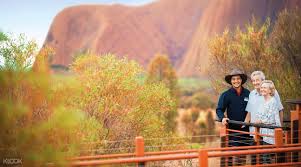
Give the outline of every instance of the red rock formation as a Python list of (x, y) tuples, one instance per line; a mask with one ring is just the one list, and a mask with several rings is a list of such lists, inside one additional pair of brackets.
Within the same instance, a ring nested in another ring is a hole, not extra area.
[(137, 7), (132, 7), (120, 5), (85, 5), (70, 7), (63, 10), (56, 16), (51, 26), (44, 44), (54, 48), (56, 54), (53, 60), (53, 64), (67, 66), (72, 62), (72, 56), (78, 53), (89, 50), (98, 54), (109, 53), (113, 53), (121, 57), (125, 56), (129, 58), (138, 61), (142, 66), (146, 67), (155, 54), (160, 52), (169, 55), (180, 76), (193, 76), (200, 75), (208, 62), (208, 40), (215, 34), (221, 33), (227, 27), (232, 28), (238, 25), (243, 25), (252, 19), (252, 15), (264, 19), (269, 16), (274, 20), (279, 11), (286, 7), (291, 8), (301, 3), (297, 0), (159, 0), (149, 4)]
[(208, 5), (203, 13), (197, 30), (190, 46), (182, 57), (183, 57), (182, 62), (178, 70), (179, 75), (184, 76), (195, 76), (204, 72), (207, 67), (208, 61), (208, 40), (212, 38), (215, 35), (222, 33), (226, 28), (233, 29), (237, 26), (243, 28), (246, 23), (250, 22), (253, 16), (257, 19), (262, 19), (263, 22), (268, 17), (270, 17), (272, 21), (275, 20), (279, 12), (285, 8), (291, 8), (301, 5), (301, 1), (295, 0), (216, 0), (212, 0)]
[(201, 14), (204, 1), (188, 0), (162, 0), (150, 4), (138, 7), (130, 7), (119, 5), (106, 6), (100, 5), (84, 5), (66, 8), (56, 16), (50, 28), (45, 44), (53, 47), (56, 53), (54, 57), (53, 64), (58, 64), (68, 66), (72, 61), (72, 56), (77, 53), (87, 50), (101, 54), (110, 52), (120, 56), (126, 56), (130, 59), (136, 60), (145, 67), (156, 53), (164, 53), (169, 55), (174, 63), (181, 57), (188, 47), (190, 42), (199, 22)]

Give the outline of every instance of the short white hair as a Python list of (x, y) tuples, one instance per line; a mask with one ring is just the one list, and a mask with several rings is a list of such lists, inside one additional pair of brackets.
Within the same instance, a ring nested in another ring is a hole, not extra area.
[(251, 76), (251, 80), (254, 76), (259, 76), (262, 80), (263, 82), (265, 80), (265, 76), (263, 72), (261, 71), (256, 71), (252, 72)]
[(274, 96), (275, 94), (275, 89), (276, 91), (274, 83), (270, 80), (265, 80), (261, 83), (261, 87), (263, 84), (267, 84), (269, 89), (270, 89), (271, 93), (271, 96)]

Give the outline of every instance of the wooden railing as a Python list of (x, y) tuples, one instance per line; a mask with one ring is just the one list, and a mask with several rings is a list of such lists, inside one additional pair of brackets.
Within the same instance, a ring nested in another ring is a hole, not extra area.
[[(101, 155), (96, 155), (75, 157), (69, 158), (70, 166), (92, 166), (108, 164), (119, 164), (136, 163), (138, 167), (145, 166), (146, 163), (154, 161), (168, 161), (175, 160), (198, 159), (198, 166), (203, 167), (208, 167), (210, 158), (225, 158), (233, 156), (250, 155), (255, 155), (267, 153), (285, 153), (285, 162), (269, 164), (259, 164), (259, 157), (257, 157), (257, 166), (267, 167), (268, 166), (301, 166), (301, 156), (299, 155), (301, 151), (301, 106), (300, 108), (301, 101), (293, 101), (292, 104), (296, 104), (296, 110), (291, 111), (291, 128), (278, 127), (260, 124), (248, 124), (236, 121), (228, 121), (232, 123), (256, 127), (255, 128), (255, 132), (253, 133), (228, 129), (225, 127), (221, 129), (221, 143), (227, 143), (228, 139), (227, 139), (229, 132), (234, 132), (238, 133), (251, 134), (255, 136), (256, 145), (252, 146), (232, 147), (225, 147), (211, 148), (197, 149), (175, 150), (169, 151), (147, 152), (145, 150), (144, 141), (144, 137), (136, 137), (135, 142), (135, 153), (132, 153)], [(275, 143), (274, 145), (259, 145), (260, 137), (268, 135), (259, 133), (259, 128), (270, 128), (275, 129), (274, 136), (268, 136), (270, 137), (274, 137)], [(250, 166), (249, 164), (244, 166)]]

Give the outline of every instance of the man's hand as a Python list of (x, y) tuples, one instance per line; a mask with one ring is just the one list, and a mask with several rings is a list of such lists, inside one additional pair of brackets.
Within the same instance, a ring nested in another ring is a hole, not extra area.
[(226, 122), (230, 119), (226, 118), (223, 118), (222, 121), (222, 125), (225, 125), (223, 126), (228, 125), (228, 122)]

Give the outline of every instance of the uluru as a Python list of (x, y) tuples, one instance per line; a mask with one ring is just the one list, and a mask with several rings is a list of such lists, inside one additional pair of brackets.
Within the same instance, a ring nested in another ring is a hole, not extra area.
[(230, 0), (223, 1), (219, 0), (158, 0), (148, 4), (139, 6), (126, 6), (117, 4), (111, 5), (79, 5), (66, 8), (57, 14), (51, 25), (44, 44), (53, 48), (55, 52), (53, 59), (52, 64), (67, 67), (72, 63), (74, 55), (88, 51), (98, 54), (112, 53), (120, 57), (126, 57), (131, 60), (134, 60), (146, 68), (151, 59), (158, 53), (167, 54), (170, 58), (178, 73), (178, 75), (187, 77), (203, 75), (204, 71), (207, 67), (208, 59), (208, 42), (214, 35), (219, 34), (227, 27), (232, 29), (238, 26), (242, 27), (254, 17), (263, 21), (269, 16), (272, 21), (276, 18), (278, 13), (285, 8), (293, 8), (296, 6), (300, 6), (301, 2), (297, 0)]

